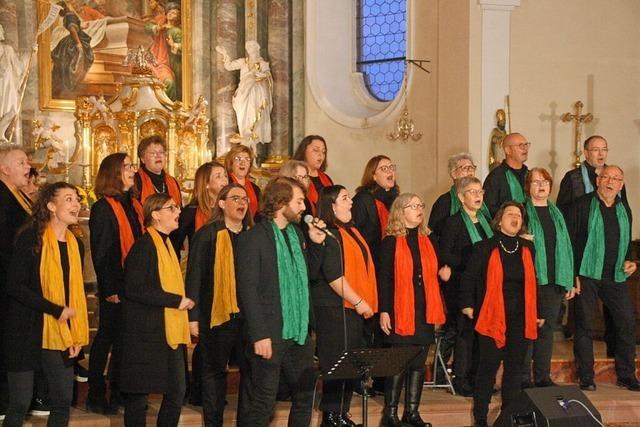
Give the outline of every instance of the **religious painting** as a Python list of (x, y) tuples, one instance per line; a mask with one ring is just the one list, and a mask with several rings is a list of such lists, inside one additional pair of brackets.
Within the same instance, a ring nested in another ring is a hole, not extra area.
[[(166, 95), (172, 100), (190, 104), (191, 46), (190, 21), (190, 0), (68, 0), (54, 3), (62, 7), (53, 25), (38, 38), (40, 108), (44, 110), (75, 110), (75, 99), (81, 96), (103, 96), (107, 99), (116, 94), (119, 85), (130, 73), (130, 67), (122, 64), (128, 51), (141, 45), (154, 54), (153, 74), (164, 84)], [(39, 1), (38, 6), (38, 18), (41, 23), (51, 10), (49, 2)]]

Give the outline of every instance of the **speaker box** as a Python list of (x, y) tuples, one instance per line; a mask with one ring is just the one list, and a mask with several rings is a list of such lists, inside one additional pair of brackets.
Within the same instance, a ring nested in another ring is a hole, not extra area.
[(597, 410), (583, 392), (577, 386), (572, 385), (568, 386), (560, 386), (525, 389), (517, 400), (506, 413), (501, 413), (495, 423), (494, 427), (575, 427), (598, 427), (602, 425), (595, 421), (588, 411), (602, 423), (602, 418)]

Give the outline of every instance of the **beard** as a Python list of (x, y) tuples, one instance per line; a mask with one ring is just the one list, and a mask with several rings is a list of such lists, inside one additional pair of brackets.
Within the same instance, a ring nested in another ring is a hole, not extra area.
[(288, 205), (283, 212), (283, 215), (288, 222), (291, 223), (296, 223), (296, 224), (300, 223), (302, 216), (302, 212), (300, 212), (296, 213), (293, 209), (291, 209)]

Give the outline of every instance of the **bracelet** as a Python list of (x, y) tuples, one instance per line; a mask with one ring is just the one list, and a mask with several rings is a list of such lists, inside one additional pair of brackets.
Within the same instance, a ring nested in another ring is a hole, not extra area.
[(356, 303), (354, 304), (354, 308), (355, 308), (363, 302), (363, 298), (359, 298), (361, 299)]

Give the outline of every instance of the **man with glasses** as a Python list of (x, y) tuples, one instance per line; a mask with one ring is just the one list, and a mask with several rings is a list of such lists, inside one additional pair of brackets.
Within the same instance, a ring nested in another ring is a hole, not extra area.
[(164, 140), (161, 136), (154, 135), (141, 140), (138, 146), (138, 155), (140, 162), (140, 166), (135, 176), (135, 186), (141, 204), (150, 196), (154, 194), (161, 193), (168, 194), (173, 200), (177, 206), (182, 207), (182, 198), (178, 182), (174, 177), (165, 172), (164, 168), (166, 165), (166, 144)]
[(525, 163), (528, 157), (528, 151), (531, 145), (523, 135), (519, 133), (511, 133), (505, 137), (503, 144), (503, 148), (505, 155), (505, 160), (490, 172), (484, 182), (485, 196), (485, 202), (492, 216), (496, 213), (502, 204), (507, 201), (515, 201), (519, 203), (523, 203), (525, 199), (524, 190), (524, 184), (528, 169)]
[(609, 309), (614, 324), (616, 349), (615, 358), (615, 367), (618, 385), (632, 391), (640, 391), (640, 384), (635, 375), (635, 344), (636, 340), (634, 307), (626, 280), (636, 269), (636, 265), (630, 258), (632, 217), (630, 207), (618, 196), (624, 185), (624, 173), (620, 167), (612, 165), (604, 166), (596, 180), (597, 190), (586, 195), (575, 202), (568, 217), (567, 223), (574, 250), (577, 295), (575, 299), (575, 323), (574, 350), (581, 390), (595, 390), (594, 373), (594, 360), (592, 336), (595, 313), (598, 297), (602, 300), (603, 305)]

